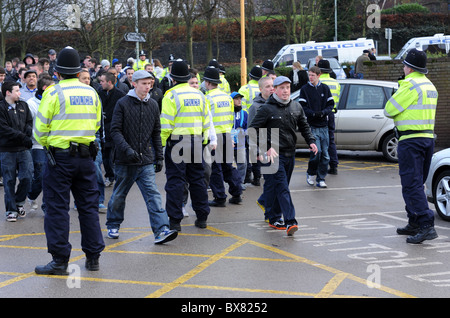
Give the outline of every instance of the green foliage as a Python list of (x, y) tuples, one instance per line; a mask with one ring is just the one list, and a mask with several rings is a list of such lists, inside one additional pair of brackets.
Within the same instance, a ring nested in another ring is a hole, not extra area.
[(430, 13), (429, 9), (423, 6), (418, 3), (406, 3), (404, 4), (398, 5), (392, 8), (382, 10), (382, 14), (399, 14), (418, 13)]

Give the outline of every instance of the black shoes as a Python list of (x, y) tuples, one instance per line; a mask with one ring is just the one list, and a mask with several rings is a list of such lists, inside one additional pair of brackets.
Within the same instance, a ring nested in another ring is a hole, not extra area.
[(92, 259), (87, 258), (85, 262), (85, 266), (87, 270), (92, 271), (98, 271), (99, 269), (99, 260), (98, 258)]
[(405, 227), (401, 228), (397, 228), (397, 234), (402, 235), (409, 235), (413, 236), (417, 234), (419, 231), (419, 226), (416, 224), (414, 224), (408, 223)]
[(195, 224), (196, 227), (201, 228), (202, 228), (202, 229), (207, 227), (207, 223), (206, 220), (199, 220), (197, 219), (194, 224)]
[(63, 262), (52, 260), (51, 262), (46, 265), (42, 265), (38, 266), (35, 267), (35, 273), (41, 275), (69, 275), (69, 274), (67, 270), (68, 266), (68, 262)]
[(433, 226), (428, 227), (421, 229), (420, 229), (418, 225), (408, 223), (405, 227), (401, 228), (397, 228), (397, 233), (401, 235), (409, 235), (406, 240), (407, 243), (416, 244), (418, 244), (426, 240), (432, 240), (438, 237), (438, 235)]
[(328, 174), (335, 175), (339, 174), (338, 173), (337, 166), (330, 166), (329, 171), (328, 169)]
[(438, 237), (438, 235), (434, 228), (434, 227), (431, 226), (423, 229), (420, 229), (416, 235), (412, 235), (407, 238), (405, 242), (413, 244), (418, 244), (426, 240), (432, 240)]
[(225, 207), (226, 205), (226, 201), (224, 200), (219, 200), (216, 199), (208, 201), (209, 206), (214, 207)]
[(236, 196), (233, 196), (233, 197), (229, 199), (229, 203), (234, 204), (240, 204), (242, 201), (242, 199), (240, 195)]

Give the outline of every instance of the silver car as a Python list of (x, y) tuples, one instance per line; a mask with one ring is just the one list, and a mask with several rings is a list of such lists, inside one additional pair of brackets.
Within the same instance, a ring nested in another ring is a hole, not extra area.
[(437, 213), (443, 220), (450, 221), (450, 148), (448, 148), (437, 152), (433, 155), (427, 180), (425, 183), (425, 191), (428, 201), (434, 204)]
[[(336, 58), (325, 58), (325, 60), (328, 60), (330, 64), (330, 68), (333, 70), (336, 75), (336, 78), (339, 79), (346, 79), (347, 77), (343, 67), (340, 64)], [(315, 65), (315, 58), (310, 58), (312, 59), (309, 59), (305, 67), (306, 70)]]
[[(398, 140), (394, 134), (394, 121), (384, 115), (384, 108), (387, 101), (398, 88), (398, 82), (370, 80), (348, 79), (337, 80), (341, 86), (341, 92), (335, 122), (336, 127), (335, 134), (335, 141), (338, 150), (373, 150), (382, 152), (385, 158), (391, 162), (398, 162), (397, 151)], [(297, 142), (297, 148), (305, 149), (306, 145), (305, 141), (299, 132)], [(301, 91), (297, 91), (290, 94), (292, 99), (297, 100)]]

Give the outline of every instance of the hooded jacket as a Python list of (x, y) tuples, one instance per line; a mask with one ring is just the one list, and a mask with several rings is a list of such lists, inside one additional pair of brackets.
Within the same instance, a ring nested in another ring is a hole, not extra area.
[[(111, 137), (115, 145), (114, 156), (114, 163), (122, 165), (145, 165), (154, 163), (155, 160), (163, 160), (163, 154), (161, 140), (161, 129), (159, 107), (155, 100), (151, 98), (149, 94), (142, 100), (138, 97), (134, 89), (129, 91), (127, 95), (119, 99), (115, 107), (111, 123)], [(137, 152), (140, 158), (139, 162), (133, 163), (128, 160), (126, 155), (130, 148)]]
[[(304, 111), (298, 102), (292, 100), (287, 104), (280, 103), (271, 95), (267, 100), (258, 110), (254, 118), (250, 124), (250, 127), (257, 129), (262, 128), (268, 128), (267, 134), (268, 144), (267, 148), (273, 147), (274, 148), (278, 147), (279, 152), (278, 153), (285, 156), (290, 156), (295, 155), (297, 136), (297, 127), (308, 144), (315, 143), (315, 139), (307, 122)], [(276, 140), (272, 138), (272, 128), (279, 128), (279, 133), (278, 144), (276, 144)], [(254, 141), (250, 140), (251, 147)]]

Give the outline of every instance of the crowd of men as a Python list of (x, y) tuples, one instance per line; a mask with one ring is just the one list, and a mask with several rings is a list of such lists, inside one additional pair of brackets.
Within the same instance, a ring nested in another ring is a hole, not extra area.
[[(271, 59), (253, 67), (249, 73), (249, 82), (233, 93), (225, 77), (226, 69), (213, 58), (203, 72), (203, 78), (183, 60), (171, 57), (165, 69), (157, 59), (150, 62), (142, 50), (138, 60), (128, 59), (125, 68), (118, 59), (97, 61), (88, 55), (80, 64), (78, 51), (68, 46), (57, 57), (54, 49), (48, 52), (50, 58), (40, 59), (28, 53), (22, 61), (6, 62), (4, 71), (0, 67), (0, 74), (6, 73), (1, 90), (3, 95), (0, 105), (0, 126), (2, 137), (0, 144), (1, 169), (5, 193), (6, 220), (12, 222), (26, 215), (25, 203), (27, 199), (32, 209), (37, 209), (36, 199), (43, 192), (42, 207), (45, 217), (45, 229), (52, 262), (35, 268), (37, 274), (65, 274), (70, 250), (67, 216), (72, 191), (82, 226), (82, 236), (86, 237), (83, 248), (87, 256), (86, 269), (98, 270), (98, 258), (104, 246), (98, 223), (98, 212), (106, 212), (107, 238), (117, 239), (125, 214), (126, 197), (133, 184), (137, 183), (145, 201), (156, 245), (176, 239), (183, 218), (188, 215), (186, 208), (189, 195), (196, 216), (195, 227), (206, 228), (210, 207), (224, 208), (227, 204), (226, 182), (230, 196), (228, 203), (239, 205), (243, 202), (242, 194), (248, 183), (259, 186), (264, 178), (261, 194), (256, 203), (264, 212), (265, 221), (275, 229), (285, 230), (290, 237), (298, 230), (289, 184), (294, 169), (297, 131), (301, 132), (311, 150), (306, 177), (307, 185), (326, 188), (325, 178), (328, 173), (337, 174), (337, 154), (334, 142), (334, 114), (337, 110), (340, 90), (339, 83), (329, 75), (333, 72), (328, 61), (319, 57), (316, 65), (308, 70), (308, 82), (301, 89), (299, 101), (290, 99), (292, 82), (288, 77), (275, 75)], [(434, 224), (427, 218), (425, 233), (416, 222), (400, 234), (419, 235), (413, 242), (435, 238), (429, 229)], [(154, 175), (164, 168), (166, 176), (166, 200), (164, 208)], [(105, 189), (109, 186), (114, 186), (109, 202), (105, 202)], [(208, 200), (209, 189), (215, 199)], [(408, 66), (414, 69), (416, 61), (412, 61)], [(60, 189), (61, 182), (68, 188)]]

